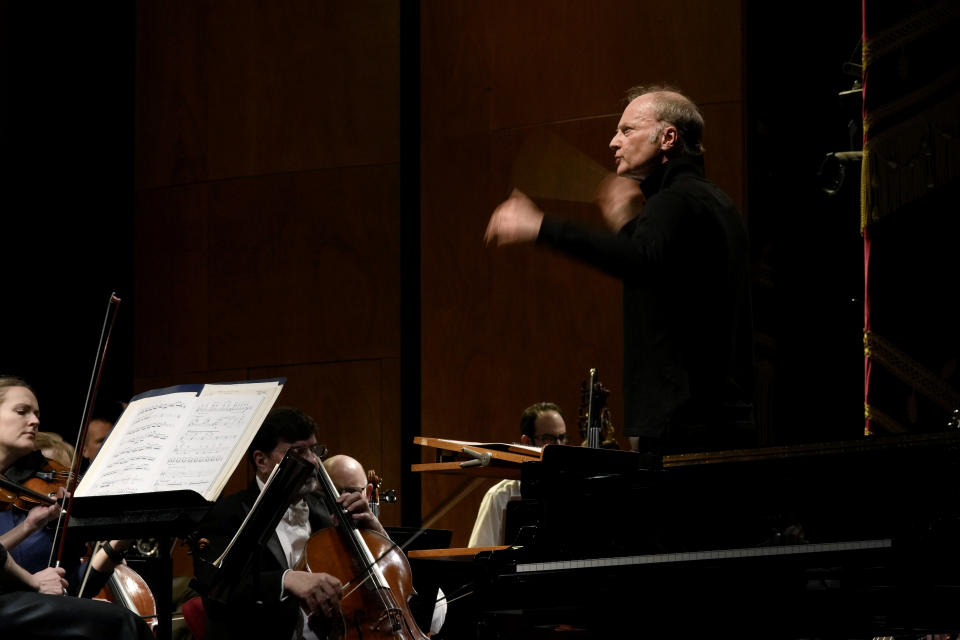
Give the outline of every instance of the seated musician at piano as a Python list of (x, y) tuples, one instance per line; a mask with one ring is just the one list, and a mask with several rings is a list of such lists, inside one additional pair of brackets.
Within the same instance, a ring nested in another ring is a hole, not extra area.
[[(262, 553), (258, 554), (258, 562), (220, 597), (204, 596), (203, 603), (207, 618), (204, 640), (255, 637), (259, 640), (288, 640), (295, 637), (313, 638), (313, 634), (307, 624), (308, 614), (330, 617), (339, 612), (341, 582), (327, 573), (295, 569), (312, 534), (333, 524), (332, 518), (318, 496), (305, 487), (302, 499), (288, 508)], [(296, 450), (316, 466), (320, 464), (316, 422), (305, 413), (292, 407), (279, 407), (270, 412), (248, 449), (248, 459), (256, 471), (255, 481), (244, 490), (220, 499), (200, 527), (200, 538), (209, 541), (200, 558), (194, 553), (194, 566), (199, 589), (206, 592), (214, 580), (214, 570), (208, 561), (220, 555), (243, 522), (261, 491), (270, 473), (290, 448)], [(387, 534), (371, 511), (364, 495), (352, 492), (342, 494), (337, 500), (352, 516), (359, 527)]]
[[(51, 472), (50, 463), (37, 448), (37, 435), (39, 427), (39, 406), (35, 393), (25, 380), (12, 376), (0, 377), (0, 471), (7, 479), (19, 484), (27, 483), (39, 473)], [(0, 506), (6, 508), (0, 511), (0, 530), (9, 553), (19, 566), (31, 573), (37, 572), (49, 565), (54, 541), (53, 522), (58, 518), (60, 509), (55, 505), (23, 509), (7, 503)], [(85, 596), (96, 595), (105, 584), (116, 565), (123, 560), (123, 553), (132, 544), (132, 540), (115, 540), (109, 542), (109, 549), (100, 549), (94, 557), (84, 591)], [(83, 545), (78, 543), (65, 548), (62, 563), (67, 572), (68, 590), (73, 594), (80, 588), (88, 565), (80, 562), (85, 553)], [(58, 491), (61, 498), (64, 494), (63, 480), (46, 483), (51, 492)], [(53, 487), (60, 483), (59, 490)]]
[[(483, 499), (468, 544), (469, 548), (505, 545), (504, 536), (505, 517), (507, 502), (520, 497), (520, 481), (505, 479), (496, 484), (488, 490)], [(544, 447), (553, 444), (566, 444), (566, 428), (560, 408), (555, 404), (547, 402), (538, 402), (525, 409), (521, 417), (521, 444)]]

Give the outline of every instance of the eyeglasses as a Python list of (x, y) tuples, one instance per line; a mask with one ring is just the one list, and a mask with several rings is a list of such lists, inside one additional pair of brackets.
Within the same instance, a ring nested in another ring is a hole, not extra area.
[(306, 458), (308, 453), (313, 455), (318, 460), (322, 460), (327, 454), (328, 449), (326, 445), (318, 444), (313, 445), (303, 445), (289, 448), (288, 451), (295, 455)]
[(535, 442), (544, 446), (552, 444), (563, 444), (566, 440), (566, 433), (557, 435), (551, 434), (543, 434), (535, 435), (534, 438)]

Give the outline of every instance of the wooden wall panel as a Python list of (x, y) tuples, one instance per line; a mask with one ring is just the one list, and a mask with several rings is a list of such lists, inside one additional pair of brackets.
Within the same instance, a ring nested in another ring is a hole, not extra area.
[[(135, 377), (138, 390), (189, 382), (210, 382), (284, 376), (288, 381), (278, 403), (299, 406), (315, 418), (331, 451), (349, 453), (397, 484), (399, 478), (400, 350), (400, 152), (399, 1), (320, 3), (309, 0), (269, 3), (242, 0), (228, 4), (139, 2), (137, 28), (135, 291), (136, 321)], [(251, 471), (243, 462), (224, 490), (231, 493), (248, 483)], [(383, 520), (398, 525), (399, 509), (391, 506)], [(178, 556), (177, 572), (189, 572), (189, 562)]]
[(210, 294), (209, 280), (207, 212), (210, 208), (208, 184), (200, 184), (137, 192), (134, 231), (134, 302), (135, 340), (134, 353), (135, 377), (142, 378), (178, 372), (202, 371), (209, 369), (207, 304)]
[(338, 3), (301, 0), (279, 4), (244, 0), (227, 4), (139, 2), (138, 27), (141, 45), (138, 57), (138, 91), (137, 184), (141, 188), (245, 175), (259, 175), (318, 168), (393, 163), (399, 161), (399, 2), (383, 1)]
[(165, 370), (226, 369), (261, 363), (297, 363), (399, 355), (399, 247), (398, 166), (388, 165), (247, 178), (140, 192), (136, 229), (139, 248), (136, 256), (138, 315), (138, 373), (145, 376)]
[[(485, 249), (480, 241), (490, 212), (516, 186), (532, 195), (548, 212), (599, 225), (599, 214), (592, 203), (594, 188), (613, 166), (608, 144), (620, 115), (624, 90), (635, 84), (669, 82), (678, 85), (702, 105), (707, 121), (708, 166), (720, 185), (742, 203), (742, 113), (740, 3), (730, 0), (708, 4), (687, 0), (665, 5), (617, 0), (582, 3), (492, 3), (478, 1), (450, 3), (421, 1), (422, 109), (422, 427), (423, 433), (472, 440), (516, 440), (521, 410), (534, 401), (554, 400), (566, 411), (568, 431), (575, 433), (580, 384), (590, 366), (598, 367), (603, 381), (610, 387), (614, 424), (622, 420), (621, 376), (622, 358), (621, 294), (619, 282), (538, 246)], [(433, 525), (455, 529), (454, 544), (466, 542), (486, 482)], [(462, 487), (459, 478), (432, 476), (423, 479), (423, 514), (431, 514)]]

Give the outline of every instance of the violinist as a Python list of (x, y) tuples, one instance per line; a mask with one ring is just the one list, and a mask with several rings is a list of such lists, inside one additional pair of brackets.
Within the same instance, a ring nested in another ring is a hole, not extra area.
[[(0, 377), (0, 471), (8, 480), (25, 485), (39, 472), (60, 469), (52, 465), (37, 448), (37, 436), (39, 424), (39, 406), (34, 392), (26, 382), (17, 377)], [(54, 535), (47, 525), (59, 516), (59, 508), (55, 506), (35, 506), (27, 511), (13, 507), (0, 512), (0, 534), (5, 534), (4, 541), (10, 554), (19, 566), (32, 573), (49, 566)], [(116, 564), (122, 561), (122, 554), (132, 541), (111, 541), (109, 551), (102, 550), (94, 557), (85, 595), (96, 594), (105, 583)], [(83, 548), (78, 546), (65, 559), (69, 589), (74, 594), (79, 587), (86, 566), (79, 563)], [(47, 487), (51, 493), (57, 492), (60, 498), (64, 496), (62, 482), (59, 491), (52, 480)]]
[[(288, 508), (272, 536), (253, 563), (253, 567), (223, 595), (216, 598), (205, 596), (203, 602), (207, 617), (205, 640), (217, 640), (223, 638), (255, 637), (260, 640), (314, 637), (305, 621), (310, 613), (331, 618), (339, 613), (341, 581), (328, 574), (295, 569), (312, 534), (332, 525), (332, 519), (319, 496), (311, 492), (312, 486), (304, 486), (303, 499)], [(220, 499), (200, 528), (201, 537), (210, 541), (202, 557), (194, 556), (195, 571), (201, 590), (210, 587), (214, 578), (213, 570), (205, 560), (216, 558), (239, 528), (264, 486), (266, 479), (288, 450), (293, 449), (315, 465), (320, 465), (316, 423), (308, 416), (296, 408), (280, 407), (271, 411), (248, 449), (248, 459), (256, 471), (255, 481), (247, 489)], [(338, 501), (360, 527), (386, 533), (371, 512), (366, 499), (359, 492), (340, 495)]]
[[(109, 603), (61, 597), (68, 592), (69, 584), (66, 569), (46, 567), (50, 554), (52, 539), (43, 527), (58, 516), (60, 508), (55, 504), (37, 506), (21, 514), (12, 509), (2, 512), (4, 528), (0, 532), (0, 638), (153, 638), (152, 633), (142, 619), (123, 608)], [(39, 408), (34, 392), (22, 379), (3, 376), (0, 380), (0, 471), (14, 482), (23, 481), (23, 471), (45, 466), (42, 456), (35, 450), (37, 429), (39, 425)], [(102, 551), (94, 560), (93, 567), (104, 581), (114, 562)], [(38, 568), (32, 569), (18, 562), (7, 550), (19, 551), (25, 547), (22, 557)], [(61, 486), (55, 494), (61, 499), (66, 494)], [(92, 582), (90, 588), (100, 589)]]

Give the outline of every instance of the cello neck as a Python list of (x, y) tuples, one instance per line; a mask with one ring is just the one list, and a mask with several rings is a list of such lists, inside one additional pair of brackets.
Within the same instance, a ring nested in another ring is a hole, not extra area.
[(322, 490), (329, 497), (330, 507), (334, 518), (347, 539), (355, 560), (362, 567), (365, 572), (370, 572), (370, 580), (376, 588), (390, 589), (388, 584), (377, 564), (377, 559), (373, 555), (348, 511), (337, 502), (339, 492), (336, 487), (323, 464), (319, 464), (317, 474), (318, 481)]

